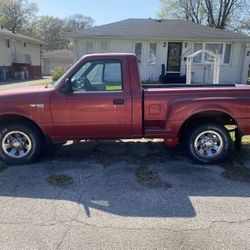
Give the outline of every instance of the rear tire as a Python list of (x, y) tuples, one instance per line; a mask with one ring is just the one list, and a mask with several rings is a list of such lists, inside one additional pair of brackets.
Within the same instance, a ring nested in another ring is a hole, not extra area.
[(0, 127), (0, 156), (5, 163), (9, 165), (15, 165), (28, 164), (33, 162), (39, 158), (42, 148), (43, 139), (40, 132), (36, 127), (31, 124), (27, 123), (20, 123), (15, 125), (11, 124), (7, 124)]
[(226, 128), (222, 125), (217, 123), (213, 123), (209, 122), (210, 123), (203, 123), (195, 126), (191, 129), (187, 131), (184, 136), (184, 143), (185, 149), (190, 158), (196, 163), (209, 164), (224, 161), (229, 154), (231, 150), (231, 138), (229, 133)]

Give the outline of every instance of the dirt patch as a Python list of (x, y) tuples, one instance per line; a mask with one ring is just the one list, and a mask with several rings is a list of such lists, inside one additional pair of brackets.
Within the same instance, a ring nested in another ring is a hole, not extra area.
[(63, 188), (67, 187), (73, 184), (73, 178), (69, 176), (64, 175), (60, 175), (55, 174), (51, 175), (47, 178), (47, 181), (50, 185)]
[(171, 184), (167, 183), (160, 179), (158, 172), (154, 171), (151, 167), (147, 166), (143, 167), (140, 167), (136, 172), (136, 177), (137, 183), (148, 188), (170, 188), (171, 186)]
[(4, 163), (0, 162), (0, 172), (1, 172), (7, 169), (7, 167)]
[(235, 181), (246, 182), (250, 183), (250, 169), (245, 167), (244, 165), (235, 163), (225, 163), (221, 166), (226, 170), (222, 172), (223, 177), (227, 178), (227, 179)]

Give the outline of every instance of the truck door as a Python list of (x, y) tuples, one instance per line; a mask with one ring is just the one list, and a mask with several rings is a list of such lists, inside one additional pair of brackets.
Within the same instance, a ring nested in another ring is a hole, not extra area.
[(71, 94), (63, 94), (58, 91), (53, 92), (51, 104), (53, 120), (58, 134), (66, 138), (88, 138), (92, 139), (105, 138), (127, 138), (131, 136), (132, 130), (131, 125), (132, 119), (131, 115), (132, 105), (130, 90), (130, 80), (128, 74), (127, 58), (123, 57), (115, 59), (101, 59), (91, 59), (86, 61), (71, 75), (70, 80), (73, 91)]

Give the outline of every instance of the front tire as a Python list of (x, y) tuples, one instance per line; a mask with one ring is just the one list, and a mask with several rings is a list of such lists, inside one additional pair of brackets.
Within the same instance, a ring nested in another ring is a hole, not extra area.
[(199, 125), (198, 125), (193, 128), (185, 133), (185, 148), (187, 153), (194, 162), (206, 164), (214, 163), (223, 161), (228, 156), (231, 149), (231, 138), (229, 133), (225, 127), (220, 124), (216, 123), (204, 123)]
[(16, 125), (8, 124), (0, 127), (0, 156), (5, 163), (9, 165), (15, 165), (28, 164), (33, 162), (37, 159), (41, 152), (42, 144), (42, 140), (40, 131), (36, 127), (31, 124), (25, 123), (14, 124)]

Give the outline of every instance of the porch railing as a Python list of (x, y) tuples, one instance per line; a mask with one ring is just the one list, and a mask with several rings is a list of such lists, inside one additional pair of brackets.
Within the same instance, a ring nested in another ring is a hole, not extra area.
[(28, 54), (18, 54), (20, 53), (13, 55), (12, 59), (13, 58), (12, 62), (13, 60), (13, 63), (24, 64), (32, 64), (31, 61), (30, 55)]

